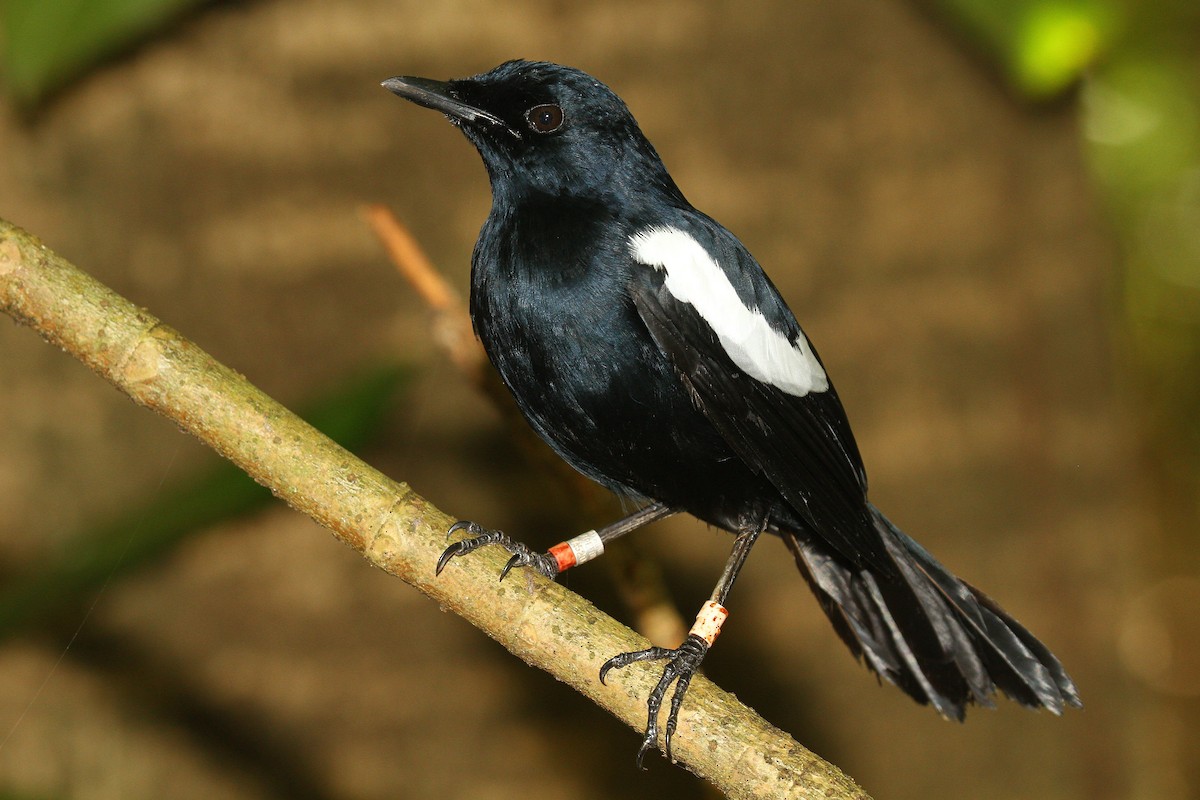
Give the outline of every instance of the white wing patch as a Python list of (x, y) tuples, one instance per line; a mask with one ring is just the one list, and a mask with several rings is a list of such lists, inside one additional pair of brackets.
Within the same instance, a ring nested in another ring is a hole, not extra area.
[(753, 378), (797, 397), (829, 389), (829, 380), (802, 332), (794, 343), (770, 325), (760, 311), (744, 305), (727, 277), (703, 246), (687, 233), (672, 227), (651, 227), (632, 236), (630, 242), (633, 257), (640, 263), (664, 271), (666, 288), (680, 302), (690, 304), (715, 332), (721, 345), (733, 362)]

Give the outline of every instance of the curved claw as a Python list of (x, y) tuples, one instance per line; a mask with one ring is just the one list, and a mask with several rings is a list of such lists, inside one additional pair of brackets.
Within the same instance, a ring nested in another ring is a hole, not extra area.
[(453, 544), (446, 548), (438, 558), (435, 569), (435, 575), (440, 575), (444, 568), (452, 558), (466, 551), (464, 543), (460, 541)]
[(648, 771), (648, 769), (643, 763), (645, 754), (653, 749), (656, 737), (651, 737), (648, 732), (639, 749), (636, 758), (636, 767), (642, 771)]
[[(601, 667), (599, 673), (599, 680), (602, 685), (606, 685), (606, 676), (610, 670), (623, 668), (633, 661), (627, 659), (631, 656), (639, 654), (637, 653), (622, 653), (607, 660)], [(641, 653), (647, 651), (638, 651)]]
[(472, 535), (477, 535), (482, 532), (482, 528), (477, 523), (466, 520), (461, 520), (454, 523), (447, 531), (447, 538), (461, 530), (465, 530)]
[(439, 575), (452, 558), (469, 553), (487, 544), (506, 541), (507, 537), (501, 532), (486, 529), (474, 522), (461, 520), (452, 525), (448, 530), (447, 537), (451, 536), (459, 531), (464, 530), (469, 533), (470, 537), (457, 541), (446, 548), (439, 557), (435, 569), (435, 575)]
[(512, 543), (507, 545), (513, 554), (500, 573), (499, 580), (503, 581), (514, 567), (524, 566), (529, 567), (551, 580), (555, 580), (559, 572), (557, 562), (551, 557), (545, 554), (533, 552), (524, 545), (519, 543)]
[(511, 557), (501, 571), (499, 578), (500, 582), (504, 580), (513, 568), (522, 564), (522, 553), (517, 553)]

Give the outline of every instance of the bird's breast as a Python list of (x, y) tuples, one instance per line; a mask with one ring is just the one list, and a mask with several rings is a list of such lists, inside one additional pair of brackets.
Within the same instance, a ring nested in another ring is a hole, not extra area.
[(628, 291), (633, 269), (647, 270), (630, 259), (628, 233), (615, 225), (602, 226), (603, 233), (561, 218), (540, 222), (535, 214), (522, 216), (520, 225), (509, 223), (510, 217), (493, 215), (482, 232), (473, 260), (471, 308), (473, 323), (489, 357), (530, 425), (558, 454), (579, 471), (611, 489), (656, 499), (688, 510), (705, 520), (726, 527), (748, 507), (746, 498), (774, 497), (760, 476), (747, 470), (702, 412), (642, 320)]
[(627, 293), (629, 263), (614, 243), (582, 226), (560, 218), (538, 224), (536, 215), (525, 215), (521, 227), (488, 221), (477, 246), (473, 263), (471, 307), (473, 323), (489, 357), (533, 428), (578, 470), (611, 487), (638, 489), (634, 475), (649, 449), (667, 445), (660, 440), (679, 414), (694, 412), (666, 360), (650, 336)]

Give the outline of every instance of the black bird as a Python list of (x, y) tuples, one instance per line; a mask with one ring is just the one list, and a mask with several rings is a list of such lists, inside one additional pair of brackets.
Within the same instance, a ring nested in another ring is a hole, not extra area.
[(867, 477), (846, 415), (822, 362), (776, 289), (738, 238), (687, 202), (623, 102), (607, 86), (581, 71), (556, 64), (515, 60), (473, 77), (445, 82), (400, 76), (382, 82), (394, 94), (445, 114), (479, 150), (490, 177), (493, 203), (472, 255), (470, 312), (477, 335), (527, 420), (561, 457), (589, 478), (643, 507), (631, 516), (558, 545), (544, 555), (469, 521), (454, 525), (471, 536), (448, 547), (436, 566), (439, 573), (451, 559), (493, 542), (514, 553), (502, 576), (515, 566), (529, 566), (550, 577), (602, 553), (605, 542), (681, 510), (737, 535), (731, 557), (689, 636), (680, 646), (619, 654), (604, 664), (599, 676), (638, 661), (665, 660), (664, 673), (648, 701), (649, 718), (637, 763), (657, 741), (657, 718), (667, 687), (676, 682), (665, 730), (666, 757), (686, 688), (720, 629), (727, 595), (754, 542), (765, 532), (781, 537), (843, 642), (872, 670), (947, 718), (962, 720), (968, 703), (992, 707), (996, 688), (1023, 705), (1055, 712), (1081, 704), (1074, 684), (1052, 652), (985, 595), (957, 578), (867, 501)]

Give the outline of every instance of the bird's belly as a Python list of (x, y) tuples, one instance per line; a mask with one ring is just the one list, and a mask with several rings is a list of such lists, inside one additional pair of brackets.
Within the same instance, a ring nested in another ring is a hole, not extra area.
[(523, 319), (515, 313), (504, 318), (504, 331), (480, 331), (483, 342), (506, 342), (504, 348), (488, 347), (489, 355), (528, 421), (562, 458), (584, 474), (618, 493), (637, 495), (679, 507), (712, 524), (733, 530), (786, 505), (769, 483), (742, 462), (694, 404), (685, 387), (636, 317), (607, 326), (596, 320)]

